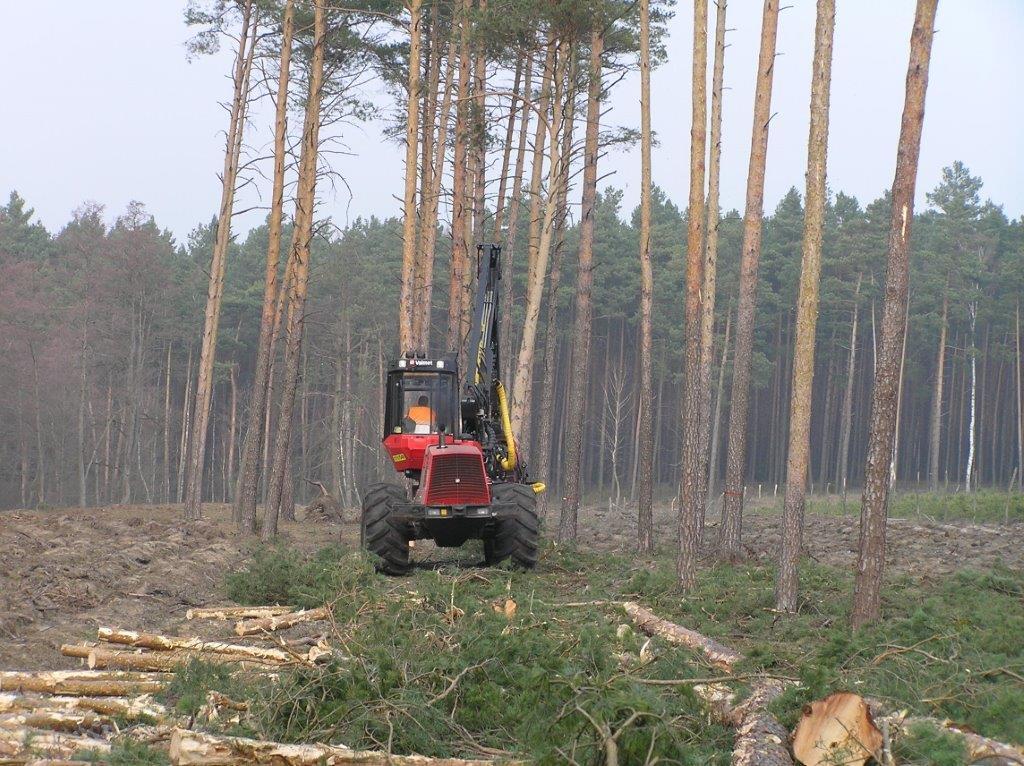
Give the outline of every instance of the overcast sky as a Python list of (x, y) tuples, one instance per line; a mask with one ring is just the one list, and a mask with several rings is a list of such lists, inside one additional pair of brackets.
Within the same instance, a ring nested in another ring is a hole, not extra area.
[[(51, 0), (39, 3), (4, 3), (5, 117), (0, 123), (0, 195), (17, 188), (47, 227), (58, 229), (85, 200), (102, 203), (110, 220), (135, 199), (143, 201), (159, 223), (183, 239), (198, 222), (209, 220), (217, 208), (226, 116), (218, 103), (230, 95), (230, 52), (189, 62), (183, 44), (189, 33), (182, 21), (183, 0)], [(1024, 213), (1024, 100), (1020, 96), (1024, 59), (1024, 0), (943, 0), (939, 3), (918, 184), (918, 204), (938, 181), (942, 167), (961, 159), (986, 182), (982, 194), (1001, 204), (1012, 219)], [(914, 3), (910, 0), (838, 0), (829, 149), (829, 186), (870, 202), (892, 184)], [(809, 88), (815, 6), (813, 0), (787, 0), (780, 22), (765, 206), (770, 211), (791, 185), (802, 189), (806, 150)], [(689, 0), (678, 0), (668, 42), (669, 60), (653, 74), (654, 181), (684, 205), (688, 186), (689, 85), (692, 10)], [(729, 0), (729, 29), (725, 76), (722, 203), (726, 209), (743, 205), (760, 22), (760, 0)], [(331, 161), (350, 186), (323, 191), (321, 211), (341, 224), (358, 215), (399, 213), (404, 152), (383, 140), (379, 124), (346, 128), (344, 139), (351, 153)], [(602, 168), (604, 183), (624, 187), (629, 208), (638, 202), (639, 151), (609, 155)], [(608, 124), (639, 126), (638, 80), (627, 78), (612, 91)], [(260, 222), (262, 211), (240, 218), (241, 230)], [(368, 95), (387, 105), (385, 94), (373, 89)]]

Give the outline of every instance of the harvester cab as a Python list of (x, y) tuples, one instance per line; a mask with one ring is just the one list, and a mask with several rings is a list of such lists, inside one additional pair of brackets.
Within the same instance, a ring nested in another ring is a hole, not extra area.
[(468, 373), (460, 378), (457, 353), (435, 357), (409, 352), (389, 366), (386, 384), (383, 443), (396, 471), (406, 476), (405, 487), (388, 482), (373, 485), (364, 493), (361, 529), (362, 547), (380, 557), (379, 569), (390, 574), (404, 574), (410, 570), (410, 542), (417, 539), (431, 539), (440, 547), (458, 547), (470, 539), (482, 539), (486, 563), (492, 566), (509, 559), (520, 568), (533, 568), (537, 562), (539, 535), (536, 496), (545, 485), (530, 482), (512, 431), (508, 400), (500, 378), (499, 325), (500, 245), (477, 245), (478, 286), (467, 349)]

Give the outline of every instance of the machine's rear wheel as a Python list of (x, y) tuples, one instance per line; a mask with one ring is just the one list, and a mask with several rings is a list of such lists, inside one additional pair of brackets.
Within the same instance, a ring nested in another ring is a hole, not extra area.
[(361, 532), (361, 546), (366, 550), (377, 555), (381, 560), (378, 569), (388, 574), (395, 575), (407, 574), (411, 568), (409, 552), (409, 539), (406, 534), (403, 524), (393, 518), (396, 507), (406, 501), (405, 491), (399, 486), (386, 483), (380, 483), (371, 486), (364, 495), (362, 507)]
[(498, 521), (494, 535), (484, 540), (485, 561), (489, 565), (497, 565), (510, 558), (515, 566), (524, 569), (533, 569), (536, 565), (539, 553), (539, 530), (540, 524), (536, 509), (536, 496), (531, 486), (515, 483), (492, 484), (492, 503), (504, 505), (506, 514)]

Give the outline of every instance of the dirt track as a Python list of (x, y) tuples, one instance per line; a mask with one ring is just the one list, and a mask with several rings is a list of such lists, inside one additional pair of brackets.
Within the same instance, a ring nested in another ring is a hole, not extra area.
[[(60, 643), (93, 639), (98, 624), (172, 632), (179, 630), (187, 607), (223, 603), (222, 577), (247, 556), (251, 542), (236, 539), (224, 506), (207, 506), (207, 520), (189, 527), (181, 521), (181, 508), (163, 506), (51, 511), (0, 511), (0, 669), (74, 667), (78, 661), (57, 656)], [(893, 520), (890, 524), (889, 572), (937, 577), (961, 567), (988, 568), (1000, 564), (1017, 568), (1024, 566), (1024, 523), (1002, 526)], [(805, 534), (815, 559), (827, 564), (850, 568), (855, 560), (858, 529), (856, 518), (809, 515)], [(635, 534), (634, 513), (591, 507), (580, 512), (581, 544), (605, 550), (631, 550)], [(355, 547), (358, 531), (354, 524), (339, 526), (299, 523), (283, 527), (288, 543), (309, 550), (336, 539)], [(752, 556), (773, 556), (777, 547), (779, 516), (752, 512), (745, 517), (745, 539)], [(675, 534), (674, 512), (666, 506), (655, 512), (659, 537), (669, 545)], [(436, 551), (422, 545), (416, 557), (450, 558), (454, 552)], [(706, 538), (715, 541), (717, 520), (711, 516)]]

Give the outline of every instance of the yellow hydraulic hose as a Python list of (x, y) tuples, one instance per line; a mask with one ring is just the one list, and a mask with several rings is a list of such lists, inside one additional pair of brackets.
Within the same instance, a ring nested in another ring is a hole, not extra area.
[(501, 468), (506, 471), (511, 471), (517, 466), (517, 454), (510, 416), (507, 396), (504, 387), (500, 381), (496, 383), (496, 388), (503, 432), (505, 438), (507, 450), (507, 457), (500, 459)]

